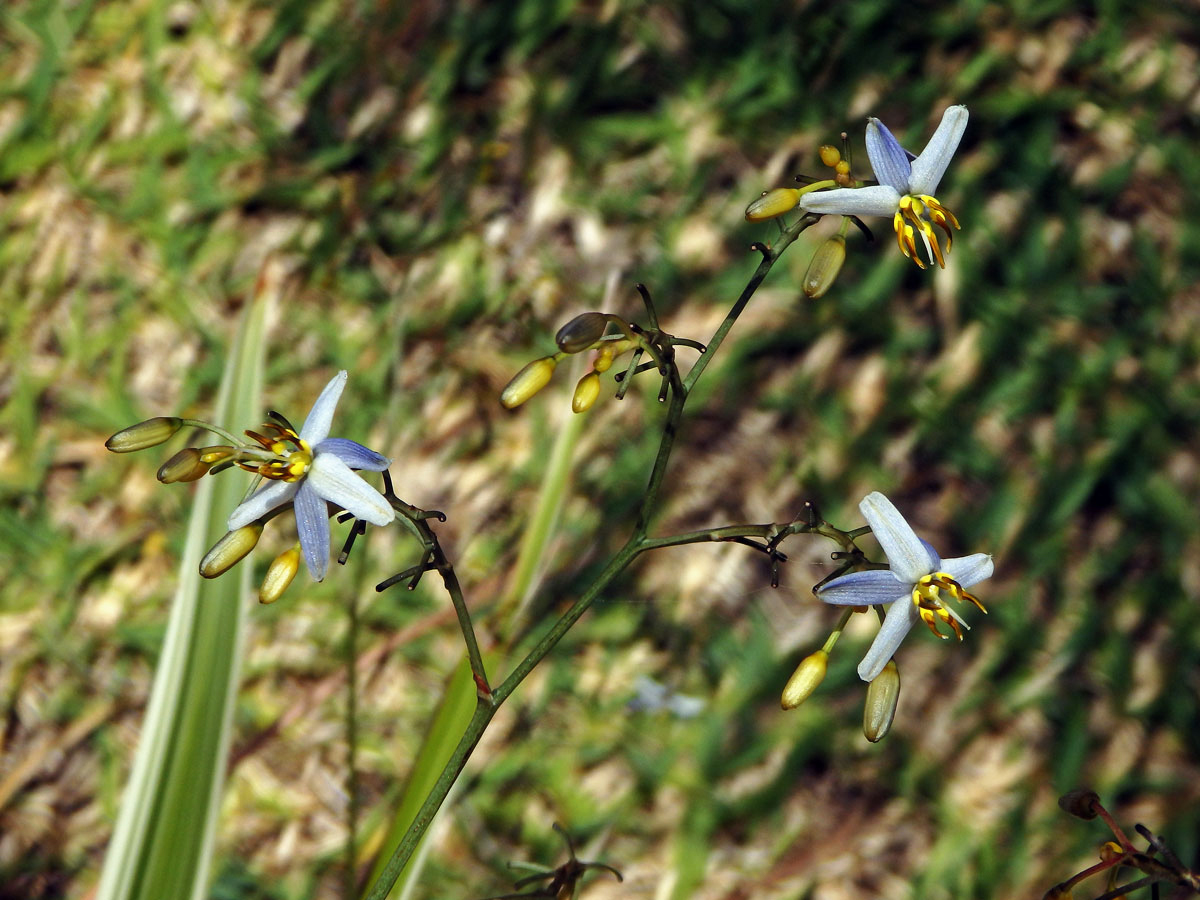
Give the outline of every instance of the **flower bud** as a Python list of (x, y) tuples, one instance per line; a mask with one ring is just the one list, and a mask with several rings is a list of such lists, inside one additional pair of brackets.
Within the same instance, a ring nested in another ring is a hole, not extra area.
[(609, 321), (604, 313), (596, 312), (586, 312), (574, 318), (560, 328), (555, 337), (559, 349), (566, 353), (572, 354), (580, 352), (589, 348), (604, 335)]
[(823, 164), (831, 168), (835, 167), (841, 160), (841, 154), (839, 150), (836, 146), (827, 144), (820, 146), (818, 153)]
[(777, 188), (766, 192), (747, 207), (745, 214), (747, 221), (755, 222), (764, 221), (781, 215), (795, 208), (799, 201), (800, 194), (799, 190), (791, 188)]
[(877, 742), (883, 739), (890, 730), (896, 711), (900, 689), (900, 678), (895, 660), (890, 660), (883, 670), (868, 686), (864, 711), (863, 731), (867, 739), (872, 742)]
[(595, 373), (602, 373), (606, 372), (611, 368), (614, 358), (613, 348), (610, 344), (600, 349), (595, 360), (593, 362), (593, 368)]
[(201, 448), (197, 451), (201, 462), (211, 466), (226, 460), (233, 456), (237, 451), (233, 447), (225, 445), (215, 445)]
[(174, 455), (161, 466), (157, 473), (157, 479), (164, 484), (195, 481), (204, 476), (210, 470), (210, 465), (202, 461), (200, 453), (196, 448), (185, 448)]
[(1097, 808), (1100, 803), (1098, 795), (1093, 791), (1084, 789), (1068, 792), (1059, 798), (1058, 805), (1067, 813), (1078, 818), (1086, 820), (1094, 819), (1098, 815)]
[(572, 398), (572, 409), (574, 413), (583, 413), (593, 406), (599, 395), (601, 386), (599, 375), (594, 371), (586, 374), (579, 380)]
[(300, 551), (294, 547), (277, 556), (272, 562), (267, 571), (259, 591), (259, 601), (263, 604), (269, 604), (275, 602), (286, 591), (297, 573), (300, 560)]
[(819, 650), (804, 658), (786, 684), (782, 694), (781, 703), (783, 709), (787, 710), (795, 708), (805, 701), (821, 683), (826, 675), (828, 654), (825, 650)]
[(164, 443), (182, 427), (182, 419), (175, 417), (156, 417), (141, 422), (115, 433), (105, 443), (106, 448), (112, 452), (123, 453), (144, 449)]
[(845, 260), (845, 238), (840, 235), (834, 235), (822, 243), (813, 255), (803, 280), (803, 291), (807, 297), (815, 299), (824, 295), (835, 281)]
[(553, 357), (543, 357), (530, 362), (511, 380), (501, 394), (501, 404), (507, 408), (512, 409), (524, 403), (549, 383), (556, 366), (556, 362)]
[(227, 532), (208, 552), (200, 563), (199, 572), (204, 578), (213, 578), (223, 574), (239, 562), (255, 547), (263, 530), (263, 523), (255, 522), (232, 531)]

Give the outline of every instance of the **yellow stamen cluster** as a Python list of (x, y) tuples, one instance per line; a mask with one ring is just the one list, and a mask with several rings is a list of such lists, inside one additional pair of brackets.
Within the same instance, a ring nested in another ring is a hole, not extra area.
[(964, 639), (960, 625), (966, 625), (957, 614), (943, 603), (941, 596), (943, 590), (958, 602), (969, 601), (986, 614), (986, 610), (978, 598), (968, 592), (946, 572), (935, 572), (921, 578), (916, 584), (912, 592), (912, 600), (917, 607), (919, 616), (934, 634), (943, 639), (949, 639), (949, 635), (941, 632), (936, 624), (939, 620), (949, 626), (959, 641)]
[(940, 268), (945, 268), (945, 260), (933, 225), (940, 227), (945, 233), (947, 242), (946, 253), (950, 252), (952, 240), (951, 224), (956, 229), (960, 228), (957, 218), (933, 196), (924, 194), (902, 196), (893, 222), (898, 244), (902, 253), (923, 269), (927, 267), (919, 256), (915, 242), (915, 236), (919, 231), (930, 257)]
[(251, 458), (238, 460), (237, 464), (244, 469), (259, 474), (268, 479), (293, 482), (302, 478), (312, 464), (313, 456), (310, 446), (302, 439), (291, 424), (278, 413), (270, 413), (272, 420), (260, 426), (264, 433), (248, 430), (244, 433), (275, 457), (265, 462)]

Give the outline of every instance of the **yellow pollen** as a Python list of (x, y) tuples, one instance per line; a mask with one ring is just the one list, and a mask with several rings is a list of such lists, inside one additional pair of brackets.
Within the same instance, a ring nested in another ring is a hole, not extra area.
[(945, 268), (945, 260), (934, 225), (938, 226), (945, 234), (946, 242), (945, 252), (949, 254), (952, 244), (951, 224), (956, 230), (960, 228), (958, 221), (952, 212), (947, 209), (932, 195), (906, 195), (901, 198), (893, 223), (901, 252), (923, 269), (927, 267), (920, 257), (915, 242), (916, 233), (920, 233), (929, 259), (940, 267)]
[(261, 456), (256, 457), (251, 456), (237, 462), (240, 467), (269, 479), (290, 482), (300, 481), (312, 464), (313, 454), (307, 442), (301, 439), (293, 427), (277, 414), (271, 413), (277, 420), (266, 423), (261, 427), (264, 433), (247, 430), (246, 434), (275, 458), (264, 461)]
[(969, 601), (986, 614), (986, 610), (978, 598), (968, 592), (946, 572), (935, 572), (921, 578), (914, 586), (912, 593), (912, 600), (917, 607), (919, 616), (934, 634), (943, 639), (949, 639), (950, 635), (941, 633), (937, 625), (939, 621), (949, 626), (955, 636), (961, 641), (963, 637), (960, 625), (970, 628), (957, 614), (942, 601), (941, 594), (943, 590), (958, 602)]

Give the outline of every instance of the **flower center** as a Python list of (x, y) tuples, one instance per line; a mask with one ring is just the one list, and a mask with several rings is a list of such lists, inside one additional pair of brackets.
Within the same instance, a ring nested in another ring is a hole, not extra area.
[(912, 599), (921, 618), (934, 634), (943, 639), (949, 639), (950, 635), (941, 633), (936, 625), (938, 620), (949, 625), (958, 640), (963, 640), (962, 628), (970, 629), (968, 624), (955, 612), (943, 602), (941, 595), (943, 590), (958, 602), (969, 601), (986, 614), (986, 610), (978, 598), (968, 592), (946, 572), (935, 572), (921, 578), (914, 586), (912, 593)]
[(282, 415), (272, 411), (267, 414), (270, 420), (261, 426), (263, 433), (248, 430), (244, 433), (254, 440), (266, 451), (266, 455), (240, 459), (237, 464), (244, 469), (259, 474), (268, 479), (295, 482), (303, 478), (313, 461), (313, 453), (308, 443), (302, 439), (294, 428)]
[(906, 257), (910, 258), (922, 269), (926, 268), (917, 251), (915, 237), (918, 232), (923, 240), (929, 260), (944, 268), (945, 262), (933, 224), (939, 226), (945, 233), (947, 241), (946, 254), (950, 251), (952, 244), (952, 233), (949, 226), (959, 229), (959, 224), (954, 214), (947, 209), (932, 195), (903, 195), (893, 221), (899, 247)]

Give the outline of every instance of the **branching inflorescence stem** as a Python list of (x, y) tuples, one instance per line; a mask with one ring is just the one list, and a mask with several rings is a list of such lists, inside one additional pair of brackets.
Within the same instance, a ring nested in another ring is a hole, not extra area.
[[(656, 538), (648, 537), (648, 530), (657, 502), (688, 396), (775, 262), (800, 233), (821, 218), (807, 214), (782, 231), (774, 246), (752, 245), (763, 257), (753, 275), (707, 344), (669, 338), (661, 354), (669, 396), (660, 443), (631, 535), (593, 582), (496, 688), (490, 686), (460, 584), (427, 519), (435, 515), (411, 506), (396, 496), (385, 473), (385, 496), (395, 510), (409, 522), (425, 547), (421, 563), (379, 584), (379, 591), (408, 578), (410, 590), (425, 571), (437, 570), (453, 603), (466, 645), (478, 697), (476, 708), (459, 742), (410, 825), (367, 894), (367, 900), (384, 900), (408, 862), (499, 707), (555, 646), (607, 588), (641, 553), (655, 549), (709, 541), (729, 541), (749, 545), (771, 557), (774, 583), (778, 563), (787, 559), (777, 548), (784, 536), (804, 532), (825, 534), (852, 550), (852, 534), (829, 528), (810, 507), (805, 517), (783, 525), (733, 525)], [(700, 350), (700, 355), (685, 377), (680, 374), (673, 351), (673, 343)], [(658, 330), (657, 316), (647, 289), (638, 284), (652, 328)]]

